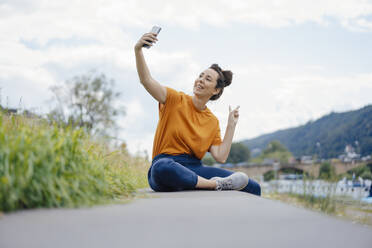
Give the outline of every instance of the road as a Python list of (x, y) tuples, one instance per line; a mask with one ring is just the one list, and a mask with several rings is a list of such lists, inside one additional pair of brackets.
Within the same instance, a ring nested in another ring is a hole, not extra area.
[(174, 248), (185, 247), (222, 247), (226, 248), (235, 247), (299, 247), (303, 248), (336, 247), (372, 247), (372, 228), (333, 217), (320, 213), (238, 191), (210, 191), (204, 190), (160, 193), (145, 189), (139, 196), (146, 192), (146, 198), (141, 197), (129, 203), (112, 205), (97, 206), (89, 208), (69, 209), (42, 209), (17, 211), (0, 217), (0, 248), (10, 248), (77, 247), (81, 248), (86, 247), (92, 248), (99, 247), (152, 247), (170, 247)]

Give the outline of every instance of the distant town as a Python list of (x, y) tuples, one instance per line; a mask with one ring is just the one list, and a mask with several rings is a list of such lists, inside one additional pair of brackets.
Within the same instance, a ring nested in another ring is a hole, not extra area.
[[(305, 164), (309, 165), (314, 164), (321, 163), (329, 161), (330, 162), (355, 163), (362, 162), (372, 162), (371, 155), (363, 156), (357, 153), (356, 148), (349, 144), (347, 144), (344, 149), (344, 153), (340, 154), (337, 158), (333, 158), (327, 159), (319, 158), (315, 155), (305, 155), (298, 157), (291, 157), (287, 160), (289, 165), (300, 164)], [(264, 158), (262, 162), (259, 163), (253, 162), (225, 163), (223, 164), (219, 163), (215, 163), (214, 166), (217, 167), (227, 168), (240, 167), (264, 166), (274, 166), (274, 164), (278, 163), (278, 160), (274, 158)], [(251, 150), (252, 155), (257, 156), (261, 154), (262, 150), (263, 149), (257, 148)]]

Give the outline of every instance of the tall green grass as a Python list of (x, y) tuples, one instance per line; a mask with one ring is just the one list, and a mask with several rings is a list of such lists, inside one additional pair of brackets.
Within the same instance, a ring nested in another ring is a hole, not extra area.
[(113, 149), (106, 143), (94, 139), (81, 129), (62, 128), (55, 125), (49, 125), (45, 119), (27, 118), (23, 116), (6, 116), (0, 112), (0, 211), (10, 211), (25, 208), (50, 207), (75, 207), (83, 205), (90, 205), (110, 202), (131, 197), (138, 188), (148, 187), (146, 173), (150, 164), (145, 158), (138, 156), (130, 156), (124, 147)]

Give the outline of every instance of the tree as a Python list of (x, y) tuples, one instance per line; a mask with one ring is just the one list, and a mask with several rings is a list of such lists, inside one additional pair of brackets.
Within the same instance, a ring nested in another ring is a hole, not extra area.
[(354, 173), (356, 178), (361, 177), (364, 179), (367, 179), (372, 180), (372, 163), (367, 163), (369, 164), (364, 164), (355, 168), (351, 169), (352, 170), (347, 171), (347, 175), (346, 176), (351, 179)]
[(236, 163), (248, 161), (250, 157), (250, 152), (249, 148), (242, 143), (238, 142), (240, 143), (232, 143), (229, 155), (226, 162), (229, 163)]
[(202, 158), (202, 162), (204, 165), (208, 165), (210, 166), (214, 164), (215, 162), (216, 164), (216, 162), (213, 157), (212, 157), (210, 153), (206, 153), (204, 157)]
[(288, 163), (288, 159), (293, 156), (292, 155), (284, 145), (282, 145), (279, 141), (273, 140), (275, 141), (271, 141), (259, 157), (259, 160), (262, 161), (266, 158), (271, 159), (277, 160), (278, 161), (282, 164), (284, 164)]
[(275, 172), (272, 170), (269, 171), (263, 174), (264, 180), (264, 181), (268, 181), (276, 179), (275, 178)]
[(326, 163), (322, 163), (319, 170), (319, 178), (325, 180), (330, 180), (334, 179), (335, 175), (335, 168), (328, 162), (324, 162)]
[(97, 75), (94, 70), (80, 76), (76, 76), (69, 80), (65, 81), (65, 85), (55, 85), (50, 88), (54, 95), (57, 103), (55, 108), (50, 111), (47, 118), (56, 122), (62, 124), (85, 128), (89, 133), (94, 134), (108, 135), (111, 130), (115, 130), (117, 126), (115, 121), (115, 117), (121, 114), (124, 115), (125, 111), (123, 106), (115, 106), (116, 100), (120, 97), (121, 93), (114, 91), (114, 80), (108, 80), (104, 74)]
[(275, 141), (271, 141), (268, 145), (267, 147), (263, 152), (263, 154), (268, 154), (278, 152), (288, 152), (288, 149), (278, 141), (277, 140), (273, 140)]

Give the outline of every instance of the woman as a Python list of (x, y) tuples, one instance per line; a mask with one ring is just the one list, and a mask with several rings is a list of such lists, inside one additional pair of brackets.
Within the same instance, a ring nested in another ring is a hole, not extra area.
[(216, 64), (203, 71), (194, 83), (193, 97), (168, 87), (163, 86), (151, 77), (142, 52), (142, 48), (145, 43), (151, 47), (158, 40), (156, 33), (145, 33), (135, 45), (136, 65), (141, 84), (159, 103), (159, 120), (153, 144), (152, 164), (148, 172), (148, 179), (150, 187), (156, 191), (172, 191), (202, 189), (219, 190), (239, 190), (258, 195), (262, 194), (259, 184), (242, 172), (235, 172), (219, 168), (203, 166), (201, 160), (208, 150), (217, 162), (224, 163), (229, 154), (235, 129), (239, 116), (239, 106), (235, 109), (229, 111), (228, 123), (223, 141), (220, 136), (219, 121), (205, 105), (210, 100), (216, 100), (223, 94), (223, 88), (231, 84), (232, 76), (232, 71), (224, 71)]

